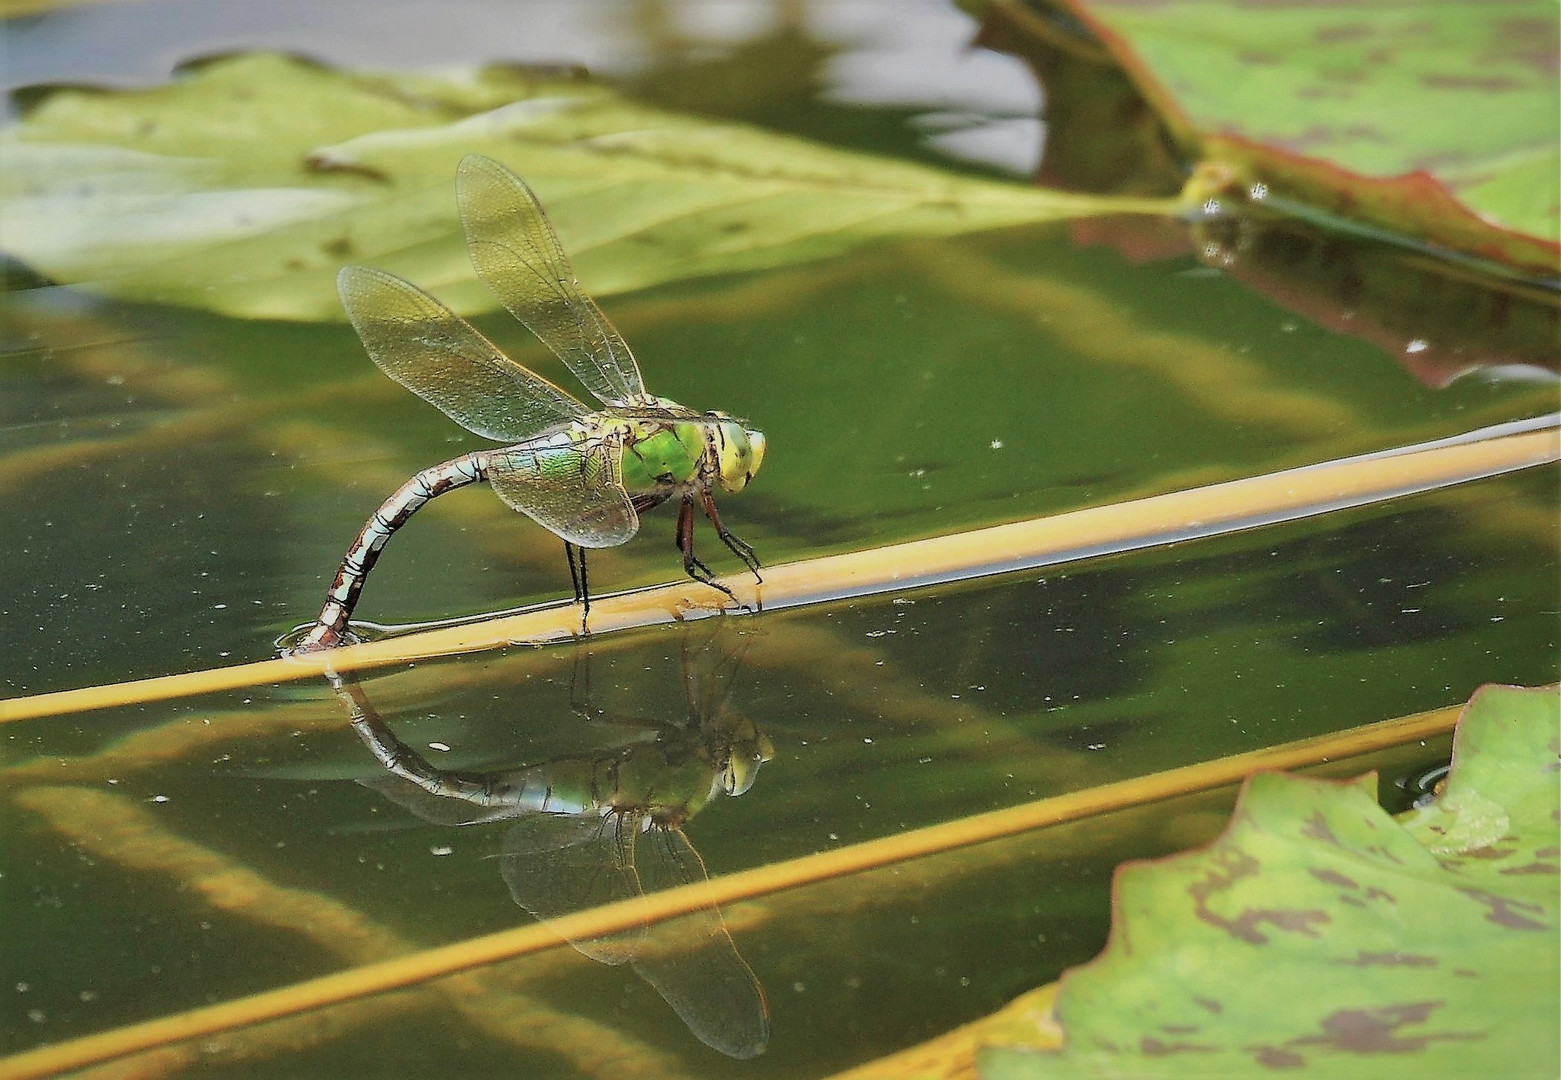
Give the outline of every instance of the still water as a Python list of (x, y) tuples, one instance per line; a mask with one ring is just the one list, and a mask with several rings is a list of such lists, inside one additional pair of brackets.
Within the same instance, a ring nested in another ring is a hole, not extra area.
[[(647, 828), (631, 845), (642, 888), (719, 875), (1041, 797), (1459, 701), (1484, 682), (1539, 684), (1557, 679), (1557, 473), (1553, 467), (1243, 535), (874, 599), (411, 666), (365, 677), (359, 689), (380, 726), (449, 791), (540, 782), (583, 806), (619, 798)], [(770, 564), (1051, 513), (1454, 434), (1555, 409), (1555, 384), (1530, 370), (1430, 380), (1374, 339), (1311, 320), (1186, 254), (1139, 263), (1080, 228), (1033, 227), (872, 247), (824, 262), (661, 287), (603, 301), (659, 395), (752, 418), (770, 440), (763, 474), (721, 511)], [(621, 841), (541, 839), (518, 794), (497, 812), (390, 777), (323, 681), (12, 723), (3, 732), (5, 864), (0, 895), (0, 1051), (15, 1052), (515, 925), (632, 890)], [(278, 635), (313, 615), (348, 540), (383, 497), (414, 471), (480, 444), (372, 370), (349, 327), (238, 320), (39, 286), (6, 293), (0, 460), (4, 694), (14, 696), (263, 659)], [(1207, 839), (1229, 797), (1128, 813), (735, 906), (693, 927), (718, 972), (751, 971), (768, 1000), (768, 1050), (740, 1066), (704, 1046), (699, 981), (643, 943), (589, 943), (243, 1033), (144, 1066), (146, 1075), (242, 1068), (247, 1075), (820, 1076), (911, 1044), (981, 1015), (1093, 955), (1105, 940), (1111, 867)], [(787, 82), (755, 87), (749, 112), (786, 131), (968, 170), (1016, 167), (969, 153), (989, 126), (1033, 119), (1040, 96), (1013, 58), (963, 49), (964, 17), (931, 4), (897, 29), (868, 3), (852, 25), (704, 24), (705, 48), (665, 51), (610, 18), (526, 44), (477, 35), (523, 60), (586, 62), (648, 100), (706, 101), (752, 51), (789, 59)], [(569, 577), (556, 542), (477, 489), (439, 500), (398, 534), (365, 591), (360, 616), (390, 624), (566, 597)], [(156, 80), (170, 63), (221, 44), (292, 44), (341, 62), (407, 64), (405, 32), (367, 56), (329, 28), (350, 6), (307, 17), (282, 4), (257, 28), (246, 7), (165, 3), (38, 15), (7, 30), (28, 50), (27, 80), (81, 78), (104, 55), (116, 81)], [(592, 557), (598, 588), (636, 588), (676, 576), (671, 514), (656, 512), (631, 544)], [(453, 25), (515, 27), (474, 3), (429, 40), (438, 60), (481, 58)], [(1385, 754), (1383, 790), (1445, 758), (1445, 744)], [(504, 348), (563, 383), (507, 316), (478, 322)], [(934, 142), (911, 119), (955, 106), (974, 135)], [(937, 101), (905, 91), (913, 70), (936, 72)], [(131, 11), (148, 13), (131, 48), (119, 36)]]

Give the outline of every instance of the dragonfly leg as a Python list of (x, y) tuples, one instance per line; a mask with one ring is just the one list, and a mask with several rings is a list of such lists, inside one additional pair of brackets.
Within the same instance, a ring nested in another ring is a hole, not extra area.
[(725, 585), (715, 580), (711, 570), (694, 554), (694, 496), (686, 493), (680, 505), (676, 537), (676, 545), (683, 556), (684, 568), (687, 575), (695, 580), (708, 585), (722, 592), (741, 606), (745, 607)]
[(760, 563), (752, 547), (727, 529), (720, 517), (712, 494), (707, 488), (700, 491), (701, 505), (706, 515), (715, 528), (719, 537), (728, 548), (739, 557), (758, 582), (763, 583), (759, 571)]
[(565, 541), (564, 545), (570, 570), (575, 602), (582, 604), (582, 617), (581, 627), (582, 633), (586, 633), (586, 622), (589, 612), (590, 603), (586, 563), (586, 549)]
[(315, 623), (291, 651), (296, 653), (311, 652), (354, 643), (358, 640), (349, 630), (349, 622), (366, 579), (391, 535), (428, 501), (450, 490), (487, 479), (485, 465), (478, 454), (469, 454), (418, 472), (383, 503), (363, 526), (346, 555), (328, 592), (326, 601)]

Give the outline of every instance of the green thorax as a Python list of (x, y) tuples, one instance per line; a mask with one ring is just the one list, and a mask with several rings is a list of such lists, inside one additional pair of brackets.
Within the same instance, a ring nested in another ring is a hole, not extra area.
[(630, 495), (653, 493), (671, 486), (681, 486), (693, 483), (699, 477), (701, 460), (706, 452), (705, 426), (701, 421), (687, 420), (668, 421), (635, 419), (630, 421), (622, 459), (622, 483)]

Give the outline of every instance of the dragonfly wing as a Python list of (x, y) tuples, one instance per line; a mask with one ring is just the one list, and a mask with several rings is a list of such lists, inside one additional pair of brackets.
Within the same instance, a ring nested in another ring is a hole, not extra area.
[(571, 544), (586, 548), (614, 547), (633, 537), (639, 528), (639, 518), (620, 479), (622, 446), (613, 440), (595, 439), (574, 443), (561, 438), (498, 450), (489, 457), (488, 480), (502, 500)]
[(480, 155), (469, 155), (460, 164), (457, 177), (457, 197), (471, 259), (480, 278), (494, 291), (507, 309), (549, 347), (597, 398), (608, 405), (623, 406), (648, 402), (639, 370), (628, 345), (595, 303), (581, 293), (575, 274), (534, 192), (501, 163)]
[(547, 428), (588, 414), (586, 408), (567, 392), (506, 357), (476, 329), (426, 292), (395, 276), (366, 267), (348, 265), (339, 272), (337, 282), (341, 300), (370, 357), (382, 371), (469, 430), (496, 441), (518, 442), (532, 437)]
[[(651, 927), (633, 960), (634, 970), (657, 990), (697, 1038), (718, 1051), (738, 1059), (749, 1059), (763, 1052), (769, 1038), (769, 1012), (762, 986), (737, 950), (715, 906)], [(707, 879), (702, 861), (681, 830), (653, 827), (636, 844), (636, 868), (641, 888), (648, 892)]]
[[(539, 813), (520, 820), (506, 835), (500, 870), (516, 904), (544, 922), (596, 906), (640, 895), (633, 871), (634, 832), (637, 821), (614, 813), (606, 817)], [(617, 966), (634, 958), (644, 938), (643, 926), (605, 937), (569, 940), (578, 951), (596, 961)]]

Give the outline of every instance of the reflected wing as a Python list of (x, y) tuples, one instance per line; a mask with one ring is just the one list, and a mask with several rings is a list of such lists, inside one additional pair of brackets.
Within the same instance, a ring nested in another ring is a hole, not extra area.
[(529, 187), (502, 164), (480, 155), (469, 155), (460, 164), (457, 177), (457, 197), (471, 259), (480, 278), (494, 291), (507, 309), (549, 347), (599, 400), (611, 406), (648, 404), (638, 366), (626, 343), (595, 303), (581, 293), (576, 277), (539, 202)]
[[(634, 971), (651, 984), (701, 1042), (733, 1058), (748, 1059), (765, 1050), (769, 1034), (769, 1013), (761, 984), (737, 951), (717, 908), (712, 907), (650, 928), (633, 959)], [(681, 830), (657, 827), (640, 836), (635, 848), (635, 866), (641, 887), (646, 893), (706, 879), (702, 861)]]
[(611, 547), (625, 542), (637, 533), (640, 520), (620, 479), (622, 446), (611, 440), (596, 439), (570, 444), (560, 440), (551, 443), (516, 446), (492, 454), (488, 464), (488, 481), (503, 501), (570, 543), (586, 548)]
[[(592, 815), (537, 814), (520, 820), (506, 835), (500, 871), (516, 903), (541, 920), (555, 919), (592, 907), (640, 895), (633, 869), (634, 832), (639, 819), (614, 813), (602, 819)], [(585, 956), (615, 966), (632, 960), (645, 936), (643, 926), (602, 938), (571, 939), (571, 944)]]
[(382, 371), (469, 430), (500, 442), (518, 442), (532, 437), (549, 427), (588, 414), (584, 405), (563, 390), (506, 357), (477, 330), (430, 295), (398, 277), (365, 267), (348, 265), (339, 272), (337, 283), (341, 300), (370, 357)]

